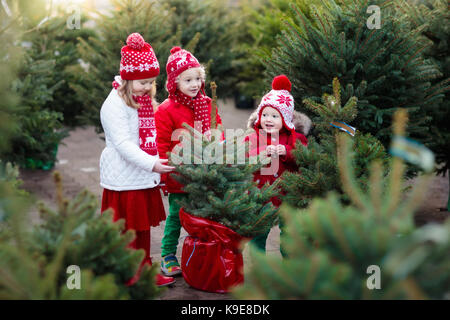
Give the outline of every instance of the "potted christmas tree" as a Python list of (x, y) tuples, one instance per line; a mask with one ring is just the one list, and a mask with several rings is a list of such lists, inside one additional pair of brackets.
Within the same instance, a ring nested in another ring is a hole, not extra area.
[[(177, 174), (173, 174), (174, 178), (183, 185), (188, 197), (181, 201), (180, 222), (189, 235), (184, 242), (182, 254), (182, 264), (183, 276), (187, 283), (195, 288), (212, 292), (225, 293), (232, 287), (243, 282), (243, 261), (240, 246), (241, 241), (266, 232), (277, 222), (277, 209), (270, 203), (270, 198), (278, 194), (276, 184), (259, 189), (253, 179), (252, 173), (265, 165), (264, 156), (253, 158), (246, 157), (248, 145), (243, 143), (245, 134), (229, 136), (224, 141), (221, 130), (212, 130), (211, 139), (186, 125), (187, 129), (181, 143), (170, 155), (171, 162), (176, 166)], [(211, 128), (216, 128), (215, 113), (216, 104), (213, 98)]]

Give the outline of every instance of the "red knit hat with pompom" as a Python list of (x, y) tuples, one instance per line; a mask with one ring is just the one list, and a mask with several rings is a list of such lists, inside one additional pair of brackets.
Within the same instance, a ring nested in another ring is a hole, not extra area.
[(169, 57), (166, 66), (167, 77), (166, 88), (169, 93), (174, 93), (177, 88), (175, 81), (177, 76), (188, 69), (193, 68), (202, 67), (198, 61), (192, 53), (177, 46), (170, 50), (171, 55)]
[(138, 33), (131, 33), (127, 39), (127, 45), (122, 47), (121, 52), (120, 75), (123, 80), (136, 80), (157, 77), (160, 71), (159, 63), (153, 49), (150, 44), (146, 43), (143, 37)]
[(255, 123), (255, 127), (259, 127), (261, 120), (261, 115), (264, 108), (269, 106), (278, 110), (282, 118), (283, 125), (287, 130), (292, 131), (296, 129), (292, 121), (293, 117), (294, 109), (294, 98), (290, 93), (292, 85), (290, 81), (287, 76), (283, 75), (279, 75), (274, 78), (272, 84), (272, 90), (263, 97), (257, 109), (258, 116)]

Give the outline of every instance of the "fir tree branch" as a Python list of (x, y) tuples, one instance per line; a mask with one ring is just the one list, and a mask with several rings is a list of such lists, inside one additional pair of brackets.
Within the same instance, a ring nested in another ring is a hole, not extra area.
[(350, 198), (354, 204), (362, 210), (367, 212), (365, 197), (358, 186), (355, 184), (353, 175), (350, 170), (351, 167), (348, 155), (350, 151), (349, 148), (349, 141), (347, 136), (343, 133), (339, 133), (336, 135), (337, 149), (337, 156), (339, 171), (341, 179), (342, 187), (345, 192)]
[(414, 52), (404, 64), (403, 63), (402, 69), (407, 69), (407, 67), (412, 60), (421, 52), (425, 49), (430, 47), (430, 45), (425, 45)]
[(316, 282), (320, 268), (319, 266), (320, 262), (317, 256), (318, 255), (312, 255), (310, 260), (310, 264), (308, 276), (306, 280), (305, 287), (305, 294), (308, 296), (313, 292), (314, 286)]
[(361, 36), (361, 32), (363, 28), (364, 26), (365, 28), (365, 24), (362, 21), (359, 25), (359, 26), (356, 33), (355, 32), (354, 44), (355, 48), (358, 48), (359, 44), (360, 36)]
[(388, 44), (386, 47), (380, 48), (379, 49), (376, 53), (372, 55), (372, 58), (363, 65), (363, 68), (365, 68), (369, 65), (372, 64), (373, 60), (378, 57), (381, 53), (387, 52), (388, 49), (393, 45), (396, 40), (398, 40), (398, 36), (396, 35), (392, 41), (388, 43)]
[(367, 44), (369, 40), (373, 35), (374, 34), (376, 33), (377, 29), (373, 29), (369, 34), (369, 35), (365, 40), (362, 46), (358, 49), (360, 52), (364, 52), (366, 44)]
[[(292, 34), (296, 35), (298, 40), (304, 49), (306, 54), (309, 52), (310, 52), (305, 44), (303, 40), (304, 40), (300, 34), (290, 23), (286, 21), (285, 23), (288, 28), (290, 29)], [(284, 46), (284, 47), (288, 47), (288, 44), (281, 38), (279, 38), (279, 39)]]
[(331, 222), (333, 229), (332, 229), (336, 237), (336, 239), (338, 243), (342, 249), (345, 255), (351, 262), (351, 263), (355, 263), (356, 260), (351, 248), (350, 249), (349, 243), (350, 241), (346, 237), (345, 233), (342, 228), (342, 223), (339, 222), (338, 215), (339, 213), (335, 211), (337, 206), (333, 206), (333, 208), (331, 212), (330, 212), (328, 216), (331, 220)]
[(370, 196), (373, 207), (374, 213), (378, 220), (382, 218), (382, 202), (383, 196), (382, 191), (383, 187), (382, 182), (383, 184), (382, 175), (382, 166), (380, 161), (374, 161), (372, 165), (370, 179)]
[[(389, 188), (389, 192), (390, 196), (387, 202), (387, 208), (385, 213), (387, 217), (390, 217), (397, 208), (400, 201), (401, 187), (404, 172), (405, 168), (403, 162), (397, 157), (393, 157), (392, 170), (390, 174)], [(393, 127), (393, 131), (394, 135), (399, 136), (403, 136), (405, 135), (407, 120), (408, 122), (408, 115), (404, 109), (399, 109), (394, 115)]]

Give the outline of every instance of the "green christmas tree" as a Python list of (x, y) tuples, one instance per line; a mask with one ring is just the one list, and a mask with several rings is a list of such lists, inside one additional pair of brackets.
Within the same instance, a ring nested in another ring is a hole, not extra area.
[[(181, 32), (180, 43), (174, 43), (192, 52), (199, 61), (207, 67), (207, 77), (213, 81), (220, 81), (221, 85), (218, 92), (219, 96), (230, 96), (234, 91), (237, 80), (234, 64), (237, 54), (234, 49), (236, 45), (237, 39), (236, 34), (240, 32), (234, 18), (235, 10), (230, 6), (229, 1), (209, 0), (169, 0), (163, 2), (173, 9), (173, 20), (172, 33)], [(190, 42), (198, 37), (195, 43)]]
[[(152, 299), (160, 292), (154, 284), (154, 278), (158, 267), (144, 267), (137, 283), (131, 286), (124, 285), (136, 272), (145, 252), (126, 248), (134, 236), (133, 232), (122, 233), (123, 221), (113, 223), (111, 211), (105, 211), (102, 216), (97, 216), (98, 204), (96, 196), (85, 190), (79, 193), (75, 198), (68, 200), (63, 197), (62, 183), (59, 174), (55, 172), (57, 209), (53, 210), (40, 204), (41, 223), (32, 228), (28, 227), (26, 210), (22, 210), (19, 199), (8, 195), (9, 202), (2, 202), (2, 211), (8, 212), (7, 218), (0, 222), (0, 257), (0, 296), (4, 299)], [(80, 271), (80, 290), (70, 289), (68, 285), (70, 275), (67, 270), (71, 266), (78, 266)]]
[[(334, 192), (325, 199), (315, 199), (307, 209), (299, 210), (284, 206), (281, 210), (287, 226), (287, 233), (284, 240), (288, 258), (282, 260), (273, 256), (266, 256), (254, 249), (250, 250), (254, 265), (248, 273), (244, 285), (235, 291), (235, 297), (248, 299), (448, 299), (450, 284), (450, 262), (448, 252), (450, 245), (450, 221), (443, 225), (430, 225), (424, 228), (415, 229), (413, 221), (413, 213), (425, 196), (424, 190), (431, 179), (430, 175), (419, 177), (409, 195), (403, 194), (402, 177), (406, 168), (401, 159), (394, 158), (389, 175), (384, 177), (381, 161), (374, 161), (370, 171), (370, 185), (368, 191), (359, 187), (351, 159), (353, 155), (351, 140), (345, 133), (340, 133), (338, 139), (338, 162), (343, 188), (352, 202), (349, 206), (344, 206)], [(407, 113), (398, 113), (394, 123), (396, 135), (403, 136)], [(376, 280), (377, 271), (381, 279)]]
[(47, 52), (39, 45), (30, 40), (38, 38), (39, 28), (38, 20), (46, 16), (45, 10), (25, 11), (20, 10), (24, 5), (21, 1), (7, 4), (9, 12), (5, 14), (5, 27), (4, 31), (7, 35), (10, 25), (15, 25), (16, 41), (7, 43), (6, 48), (15, 47), (14, 51), (19, 54), (19, 58), (12, 56), (8, 56), (5, 62), (11, 61), (13, 65), (18, 63), (16, 76), (8, 81), (8, 89), (15, 93), (20, 100), (16, 107), (10, 109), (9, 117), (15, 119), (16, 126), (14, 136), (10, 142), (11, 148), (1, 156), (5, 159), (18, 164), (22, 167), (49, 169), (54, 165), (58, 143), (67, 135), (62, 128), (62, 114), (48, 108), (48, 104), (52, 102), (56, 90), (61, 86), (62, 82), (54, 79), (56, 73), (55, 62), (51, 54)]
[[(176, 164), (176, 170), (178, 174), (172, 176), (184, 186), (183, 190), (187, 192), (188, 196), (185, 200), (180, 201), (186, 212), (195, 216), (206, 218), (223, 224), (244, 237), (253, 237), (268, 231), (277, 221), (277, 210), (270, 201), (270, 197), (278, 195), (277, 184), (267, 185), (260, 190), (253, 180), (253, 172), (259, 169), (262, 165), (250, 164), (250, 158), (241, 164), (227, 164), (227, 160), (236, 161), (238, 154), (244, 155), (249, 146), (242, 143), (243, 137), (236, 137), (223, 143), (218, 140), (212, 142), (193, 128), (185, 126), (191, 132), (191, 136), (185, 135), (183, 151), (178, 153), (176, 149), (171, 154), (171, 162)], [(205, 155), (208, 151), (222, 149), (228, 152), (212, 152), (211, 156), (205, 162)], [(188, 153), (188, 146), (193, 146), (193, 150)], [(264, 162), (259, 158), (253, 162)]]
[(8, 162), (4, 162), (4, 155), (11, 149), (11, 138), (17, 130), (17, 124), (13, 116), (13, 113), (19, 102), (19, 98), (16, 93), (10, 90), (13, 82), (17, 75), (22, 55), (21, 50), (14, 44), (19, 38), (19, 33), (20, 25), (8, 6), (9, 11), (4, 9), (0, 11), (0, 40), (3, 45), (0, 48), (0, 73), (3, 75), (0, 78), (0, 135), (3, 139), (0, 139), (0, 232), (0, 244), (9, 232), (2, 224), (15, 210), (20, 210), (25, 203), (25, 192), (20, 190), (21, 181), (18, 178), (19, 173), (17, 167)]
[(70, 72), (70, 70), (79, 66), (79, 56), (76, 46), (80, 38), (86, 41), (90, 37), (95, 37), (95, 33), (93, 29), (81, 26), (86, 22), (86, 18), (83, 14), (80, 18), (80, 28), (68, 28), (67, 23), (67, 14), (61, 7), (53, 16), (35, 31), (27, 34), (33, 48), (39, 48), (39, 55), (54, 60), (54, 71), (52, 75), (53, 84), (60, 84), (54, 91), (52, 100), (47, 102), (45, 106), (46, 109), (61, 113), (63, 116), (62, 120), (64, 124), (72, 127), (81, 124), (80, 117), (83, 110), (83, 101), (70, 86), (70, 84), (79, 81), (74, 73)]
[[(409, 2), (401, 0), (397, 6), (398, 11), (404, 14), (406, 19), (410, 20), (413, 27), (419, 30), (421, 35), (433, 44), (428, 49), (424, 51), (424, 56), (437, 64), (441, 72), (441, 76), (433, 80), (430, 91), (436, 90), (445, 93), (445, 97), (437, 108), (429, 109), (433, 119), (430, 124), (430, 132), (432, 136), (429, 146), (436, 155), (436, 161), (438, 165), (437, 172), (439, 174), (445, 175), (450, 167), (450, 132), (447, 119), (450, 119), (450, 109), (449, 105), (450, 97), (450, 70), (449, 45), (450, 31), (448, 26), (450, 25), (450, 14), (448, 8), (448, 1), (444, 0), (429, 0), (418, 3), (417, 1)], [(447, 204), (447, 211), (450, 211), (450, 192)]]
[(270, 0), (266, 1), (252, 0), (239, 1), (239, 6), (240, 14), (235, 17), (239, 21), (240, 27), (239, 38), (237, 50), (240, 54), (239, 58), (236, 62), (239, 79), (237, 86), (240, 92), (247, 97), (260, 98), (270, 83), (268, 78), (264, 76), (265, 65), (264, 60), (271, 55), (271, 51), (277, 44), (277, 37), (285, 29), (287, 21), (294, 23), (294, 11), (290, 10), (290, 6), (293, 2), (299, 7), (308, 19), (313, 23), (311, 6), (313, 5), (320, 10), (322, 6), (326, 6), (328, 3), (320, 0)]
[(48, 261), (42, 253), (30, 250), (30, 234), (28, 224), (27, 210), (30, 203), (27, 197), (22, 196), (12, 189), (7, 189), (4, 183), (0, 182), (0, 192), (2, 200), (0, 204), (5, 219), (0, 219), (0, 295), (1, 299), (92, 299), (116, 299), (120, 298), (118, 289), (114, 282), (114, 278), (111, 274), (95, 277), (91, 270), (83, 269), (80, 273), (80, 290), (70, 290), (67, 286), (65, 280), (58, 282), (57, 276), (64, 276), (69, 277), (63, 264), (63, 259), (69, 240), (73, 220), (67, 221), (64, 230), (59, 230), (60, 240), (60, 245), (54, 258)]
[[(344, 194), (337, 167), (337, 137), (341, 131), (335, 125), (348, 128), (353, 135), (350, 125), (356, 123), (358, 99), (354, 96), (349, 99), (344, 106), (341, 100), (341, 90), (339, 80), (335, 78), (332, 85), (333, 89), (332, 94), (323, 93), (322, 103), (317, 103), (310, 99), (304, 99), (303, 104), (316, 115), (315, 131), (316, 137), (309, 137), (308, 148), (298, 147), (292, 152), (299, 167), (298, 172), (287, 172), (283, 174), (282, 186), (286, 193), (283, 200), (295, 207), (306, 208), (314, 197), (323, 197), (330, 191), (337, 192), (345, 203), (349, 198)], [(372, 161), (378, 159), (387, 162), (387, 155), (381, 143), (371, 135), (362, 133), (363, 129), (356, 128), (354, 135), (354, 155), (352, 159), (358, 184), (363, 188), (367, 188), (368, 180), (368, 169)]]
[(8, 160), (18, 164), (22, 167), (34, 169), (43, 169), (47, 170), (52, 168), (56, 159), (57, 149), (59, 144), (63, 138), (67, 136), (67, 131), (63, 129), (62, 123), (63, 117), (62, 113), (48, 109), (44, 106), (53, 100), (53, 95), (58, 87), (61, 83), (54, 85), (52, 78), (54, 70), (54, 61), (34, 57), (32, 53), (25, 51), (24, 59), (22, 60), (23, 66), (19, 72), (18, 78), (12, 83), (12, 89), (21, 97), (21, 101), (18, 107), (14, 111), (13, 115), (16, 119), (19, 126), (17, 133), (11, 141), (12, 149), (10, 153), (4, 157)]
[[(334, 1), (328, 1), (328, 10), (318, 10), (315, 6), (311, 6), (313, 20), (308, 19), (304, 12), (296, 6), (291, 6), (295, 16), (295, 23), (289, 23), (287, 28), (278, 39), (278, 45), (272, 52), (272, 56), (266, 60), (267, 76), (271, 78), (279, 74), (285, 74), (293, 81), (293, 96), (298, 102), (307, 97), (319, 102), (321, 93), (330, 90), (329, 79), (336, 77), (340, 79), (342, 87), (342, 96), (344, 101), (355, 95), (358, 99), (358, 114), (355, 120), (360, 130), (370, 133), (382, 142), (385, 148), (389, 142), (392, 113), (399, 107), (407, 108), (411, 119), (409, 133), (414, 139), (424, 142), (430, 139), (428, 125), (431, 118), (427, 111), (436, 107), (444, 97), (438, 88), (431, 88), (431, 81), (439, 76), (439, 70), (433, 62), (424, 58), (423, 52), (429, 44), (422, 42), (417, 30), (411, 30), (409, 22), (397, 15), (390, 1), (375, 0), (370, 3), (364, 0), (342, 0), (339, 5)], [(382, 25), (369, 25), (374, 20), (367, 11), (369, 5), (380, 7)]]
[(10, 138), (17, 130), (17, 124), (14, 120), (13, 113), (18, 103), (19, 99), (18, 95), (10, 90), (18, 70), (21, 56), (21, 49), (14, 45), (18, 38), (18, 23), (14, 16), (9, 16), (5, 10), (0, 10), (0, 40), (2, 44), (0, 47), (0, 72), (2, 75), (0, 79), (0, 135), (3, 139), (0, 139), (0, 157), (3, 157), (4, 153), (11, 147)]
[(211, 125), (213, 135), (209, 138), (186, 124), (181, 143), (170, 153), (170, 162), (176, 166), (176, 173), (171, 175), (184, 186), (183, 190), (187, 193), (187, 198), (179, 201), (185, 211), (192, 215), (212, 220), (221, 223), (244, 237), (252, 237), (267, 232), (278, 220), (277, 210), (270, 201), (271, 197), (278, 195), (278, 184), (266, 185), (260, 190), (253, 180), (253, 173), (267, 164), (268, 158), (263, 155), (248, 157), (248, 142), (244, 142), (245, 133), (228, 135), (225, 141), (221, 140), (222, 128), (216, 129), (215, 111), (215, 88), (213, 84), (213, 103)]

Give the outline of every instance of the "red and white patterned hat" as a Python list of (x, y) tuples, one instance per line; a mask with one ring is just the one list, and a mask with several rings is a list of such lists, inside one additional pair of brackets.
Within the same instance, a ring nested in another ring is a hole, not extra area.
[(281, 115), (284, 127), (290, 131), (295, 130), (295, 127), (292, 121), (293, 120), (294, 104), (294, 97), (290, 94), (291, 88), (291, 83), (287, 76), (283, 75), (279, 75), (274, 78), (272, 84), (272, 90), (263, 97), (257, 109), (257, 114), (258, 116), (255, 122), (255, 126), (259, 127), (261, 120), (261, 115), (264, 108), (269, 106), (278, 110)]
[(168, 59), (166, 66), (167, 77), (166, 88), (169, 93), (174, 93), (177, 88), (175, 81), (178, 75), (187, 70), (191, 68), (196, 68), (201, 66), (197, 59), (188, 51), (176, 46), (170, 50), (171, 54)]
[(146, 43), (143, 37), (138, 33), (131, 33), (127, 39), (127, 45), (122, 47), (121, 52), (120, 75), (123, 80), (136, 80), (150, 78), (158, 76), (160, 71), (159, 63), (153, 49), (150, 44)]

